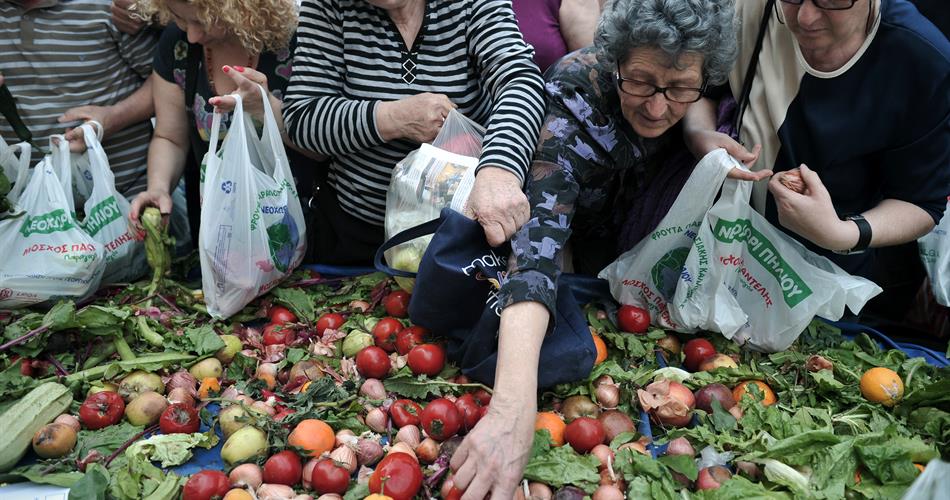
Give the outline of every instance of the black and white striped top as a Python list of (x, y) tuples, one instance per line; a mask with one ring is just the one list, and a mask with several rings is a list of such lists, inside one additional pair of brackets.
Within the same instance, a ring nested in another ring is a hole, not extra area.
[[(44, 0), (28, 11), (16, 3), (0, 1), (0, 72), (17, 103), (20, 114), (39, 146), (46, 148), (49, 135), (64, 133), (67, 127), (76, 127), (80, 122), (60, 123), (56, 120), (68, 109), (86, 105), (108, 106), (123, 100), (139, 88), (151, 72), (153, 51), (158, 39), (154, 32), (144, 30), (134, 37), (118, 31), (111, 19), (111, 0)], [(152, 130), (150, 121), (146, 120), (111, 134), (102, 142), (115, 176), (116, 189), (124, 195), (129, 196), (146, 189), (146, 158)], [(0, 136), (9, 144), (20, 142), (9, 123), (0, 118)], [(42, 158), (43, 153), (34, 149), (32, 159), (34, 164)]]
[(544, 109), (541, 74), (532, 60), (533, 49), (524, 42), (516, 24), (510, 0), (427, 0), (425, 19), (410, 53), (389, 14), (364, 0), (304, 0), (301, 11), (293, 73), (284, 101), (285, 121), (292, 140), (299, 146), (332, 157), (330, 183), (338, 192), (342, 209), (364, 220), (381, 226), (384, 219), (386, 194), (394, 165), (419, 145), (408, 140), (397, 140), (386, 143), (380, 138), (375, 120), (375, 106), (381, 101), (394, 100), (425, 92), (446, 94), (458, 107), (460, 112), (488, 128), (478, 168), (497, 165), (515, 173), (523, 180), (536, 145)]

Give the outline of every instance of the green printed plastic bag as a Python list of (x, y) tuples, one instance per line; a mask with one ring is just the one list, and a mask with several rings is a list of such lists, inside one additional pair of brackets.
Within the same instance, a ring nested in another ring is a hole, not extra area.
[(201, 209), (199, 237), (199, 253), (202, 275), (202, 286), (209, 313), (216, 318), (226, 318), (239, 311), (252, 300), (270, 290), (299, 265), (304, 257), (306, 246), (305, 221), (284, 147), (264, 89), (260, 87), (265, 117), (262, 137), (258, 135), (249, 115), (244, 113), (240, 97), (235, 95), (237, 101), (228, 132), (221, 144), (219, 155), (217, 139), (222, 117), (219, 112), (214, 115), (209, 153), (205, 156), (206, 168)]
[[(771, 352), (783, 350), (790, 346), (816, 315), (833, 320), (842, 318), (846, 306), (856, 313), (882, 289), (867, 279), (850, 275), (826, 258), (817, 255), (780, 230), (774, 227), (748, 204), (753, 183), (728, 179), (723, 184), (721, 196), (705, 216), (681, 270), (671, 306), (673, 317), (683, 324), (700, 329), (720, 332), (740, 343), (747, 343), (755, 349)], [(707, 155), (727, 169), (743, 166), (721, 149)]]
[(675, 296), (684, 264), (692, 249), (697, 232), (707, 212), (712, 205), (732, 165), (722, 161), (721, 155), (726, 155), (725, 150), (718, 150), (703, 158), (694, 168), (692, 173), (668, 212), (652, 233), (602, 271), (598, 276), (609, 281), (612, 294), (620, 303), (648, 309), (654, 325), (683, 332), (694, 331), (691, 326), (681, 321), (668, 306)]

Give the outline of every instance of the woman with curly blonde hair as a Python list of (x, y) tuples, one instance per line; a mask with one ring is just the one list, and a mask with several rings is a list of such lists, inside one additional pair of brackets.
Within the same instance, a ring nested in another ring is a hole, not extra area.
[[(269, 100), (278, 124), (283, 127), (281, 99), (290, 78), (293, 52), (296, 44), (297, 11), (294, 0), (138, 0), (132, 8), (137, 15), (167, 24), (155, 53), (153, 68), (157, 76), (153, 89), (156, 117), (156, 125), (148, 154), (148, 188), (133, 201), (131, 218), (137, 224), (139, 212), (146, 206), (157, 206), (164, 215), (172, 211), (171, 193), (184, 173), (188, 209), (193, 241), (197, 241), (199, 166), (207, 150), (215, 106), (227, 110), (233, 108), (234, 100), (228, 94), (237, 93), (244, 97), (244, 110), (261, 119), (264, 113), (256, 84), (268, 89)], [(299, 182), (301, 195), (309, 195), (313, 161), (297, 151), (288, 148), (288, 157)], [(228, 122), (226, 117), (222, 124), (221, 137), (226, 133)]]

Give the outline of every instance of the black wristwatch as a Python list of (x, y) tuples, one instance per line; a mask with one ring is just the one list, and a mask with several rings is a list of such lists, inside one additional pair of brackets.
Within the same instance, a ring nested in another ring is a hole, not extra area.
[(849, 220), (855, 222), (859, 230), (859, 238), (855, 246), (849, 250), (834, 252), (843, 255), (847, 255), (863, 253), (868, 248), (872, 238), (872, 228), (862, 214), (851, 214), (842, 218), (842, 220)]

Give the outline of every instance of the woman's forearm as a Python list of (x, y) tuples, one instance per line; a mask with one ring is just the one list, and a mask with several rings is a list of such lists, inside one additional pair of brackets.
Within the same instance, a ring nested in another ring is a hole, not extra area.
[(183, 172), (187, 153), (182, 147), (169, 139), (155, 134), (151, 141), (148, 152), (148, 190), (159, 190), (169, 194), (177, 184)]
[(505, 308), (502, 313), (499, 334), (498, 357), (494, 387), (493, 406), (496, 401), (501, 405), (513, 405), (536, 404), (537, 376), (541, 346), (546, 332), (550, 314), (545, 306), (538, 302), (528, 301), (513, 304)]

